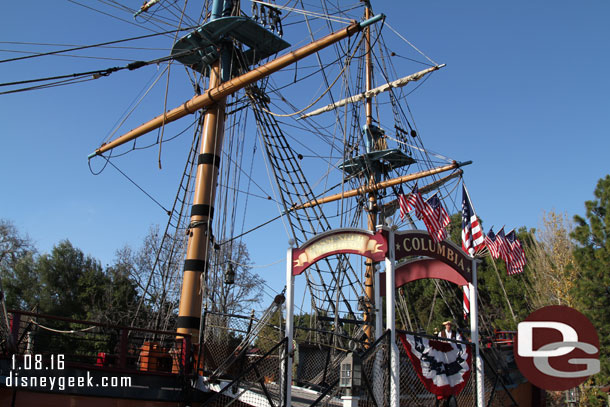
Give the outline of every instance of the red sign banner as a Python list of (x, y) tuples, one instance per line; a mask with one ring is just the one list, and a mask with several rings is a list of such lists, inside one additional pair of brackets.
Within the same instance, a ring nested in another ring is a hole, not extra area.
[(314, 263), (322, 259), (335, 254), (357, 254), (371, 259), (374, 261), (382, 261), (385, 259), (388, 249), (387, 241), (381, 232), (370, 232), (363, 229), (339, 229), (323, 233), (307, 241), (302, 247), (293, 249), (292, 257), (293, 265), (292, 275), (299, 275)]
[(472, 282), (472, 269), (471, 271), (472, 258), (465, 254), (460, 247), (452, 242), (448, 241), (435, 242), (427, 231), (412, 230), (410, 231), (396, 231), (395, 236), (396, 260), (399, 261), (406, 258), (416, 256), (424, 256), (436, 259), (446, 264), (455, 270), (468, 282)]

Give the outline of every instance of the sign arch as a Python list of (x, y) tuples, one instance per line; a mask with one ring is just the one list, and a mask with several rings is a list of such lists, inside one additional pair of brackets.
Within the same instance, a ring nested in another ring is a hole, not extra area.
[(371, 259), (374, 261), (383, 261), (388, 251), (388, 246), (387, 241), (382, 232), (373, 232), (366, 230), (351, 228), (345, 228), (328, 231), (318, 235), (307, 241), (301, 247), (292, 249), (292, 274), (296, 276), (302, 273), (309, 267), (318, 261), (335, 254), (357, 254)]
[[(428, 232), (419, 230), (395, 231), (395, 256), (397, 260), (404, 260), (396, 265), (395, 272), (395, 289), (415, 280), (430, 278), (446, 280), (462, 287), (472, 282), (472, 258), (462, 251), (461, 247), (450, 241), (435, 242)], [(385, 296), (385, 286), (381, 286), (381, 295)], [(381, 273), (380, 279), (384, 279), (385, 273)]]

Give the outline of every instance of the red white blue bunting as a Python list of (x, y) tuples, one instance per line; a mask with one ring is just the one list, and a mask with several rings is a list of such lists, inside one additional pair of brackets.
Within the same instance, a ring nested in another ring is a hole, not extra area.
[(472, 360), (470, 347), (459, 343), (440, 341), (412, 335), (399, 334), (400, 339), (410, 359), (419, 378), (429, 392), (443, 398), (459, 394), (468, 381), (471, 372)]

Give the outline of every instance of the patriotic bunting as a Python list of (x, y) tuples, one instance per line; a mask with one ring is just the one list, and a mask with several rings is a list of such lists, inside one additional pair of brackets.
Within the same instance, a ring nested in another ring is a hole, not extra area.
[(445, 397), (459, 394), (467, 383), (470, 375), (472, 358), (469, 346), (458, 343), (435, 340), (423, 337), (404, 334), (398, 335), (419, 378), (428, 391), (438, 396)]

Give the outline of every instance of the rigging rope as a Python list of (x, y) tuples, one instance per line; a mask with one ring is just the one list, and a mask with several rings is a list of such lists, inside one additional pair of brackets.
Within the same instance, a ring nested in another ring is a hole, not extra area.
[[(164, 97), (163, 116), (163, 122), (160, 130), (161, 134), (159, 140), (158, 166), (160, 170), (162, 167), (161, 163), (162, 145), (165, 128), (165, 123), (167, 108), (167, 102), (169, 90), (170, 73), (171, 65), (172, 61), (170, 60), (167, 67), (167, 76), (165, 93)], [(178, 26), (179, 27), (174, 34), (173, 43), (176, 43), (178, 33), (182, 24), (183, 19), (185, 15), (185, 10), (188, 2), (185, 1)]]
[(151, 195), (147, 192), (141, 187), (132, 179), (115, 165), (110, 161), (110, 157), (107, 157), (101, 154), (99, 156), (105, 159), (109, 165), (110, 164), (113, 167), (129, 181), (148, 197), (161, 208), (166, 212), (168, 216), (171, 216), (171, 212), (167, 209), (157, 200)]
[(269, 111), (265, 107), (261, 107), (261, 109), (270, 114), (277, 117), (291, 117), (301, 113), (308, 109), (316, 103), (330, 91), (332, 87), (336, 83), (338, 79), (340, 79), (348, 65), (345, 65), (339, 73), (335, 79), (329, 86), (321, 95), (308, 105), (298, 111), (292, 113), (286, 114), (280, 114)]
[[(185, 208), (190, 200), (186, 198), (191, 193), (192, 175), (197, 152), (196, 147), (199, 140), (199, 131), (203, 124), (203, 115), (200, 115), (197, 120), (197, 125), (194, 132), (193, 140), (183, 172), (181, 182), (178, 190), (174, 199), (172, 210), (164, 231), (162, 239), (158, 249), (144, 289), (137, 306), (136, 311), (132, 320), (131, 327), (136, 323), (139, 312), (144, 302), (145, 298), (153, 278), (153, 274), (159, 263), (161, 254), (161, 250), (164, 246), (165, 239), (169, 237), (168, 232), (171, 225), (172, 215), (178, 206), (181, 208), (178, 211), (178, 220), (175, 226), (175, 231), (174, 236), (178, 236), (180, 229), (185, 230)], [(167, 314), (166, 318), (172, 315), (173, 308)], [(171, 301), (168, 301), (168, 307), (174, 305)], [(180, 200), (180, 193), (181, 189), (183, 198)], [(182, 251), (186, 250), (185, 246)]]
[(180, 29), (167, 31), (159, 33), (150, 34), (141, 36), (124, 39), (105, 42), (91, 45), (81, 46), (76, 47), (63, 50), (60, 50), (43, 53), (37, 53), (39, 54), (0, 60), (0, 63), (4, 63), (45, 56), (61, 54), (62, 53), (85, 49), (98, 47), (102, 47), (107, 45), (131, 41), (143, 39), (161, 35), (165, 35), (169, 34), (176, 33), (183, 31), (188, 31), (197, 28), (197, 26), (193, 26)]
[(47, 327), (41, 324), (40, 324), (32, 319), (29, 319), (28, 323), (29, 322), (45, 330), (52, 332), (64, 334), (73, 334), (85, 332), (89, 331), (96, 328), (98, 326), (92, 326), (78, 330), (60, 330)]
[(351, 20), (347, 18), (332, 16), (328, 14), (324, 14), (306, 10), (293, 8), (292, 7), (277, 5), (278, 4), (269, 3), (258, 0), (251, 0), (252, 2), (270, 7), (300, 14), (307, 16), (316, 17), (316, 18), (325, 19), (329, 21), (346, 24), (350, 24)]
[(433, 60), (422, 52), (397, 31), (388, 23), (387, 25), (390, 29), (392, 31), (400, 38), (408, 44), (419, 53), (434, 65), (438, 66), (438, 64)]
[[(251, 98), (260, 133), (264, 142), (264, 146), (273, 171), (285, 211), (294, 203), (288, 200), (291, 196), (299, 198), (304, 197), (307, 201), (315, 199), (306, 179), (296, 159), (294, 152), (288, 144), (283, 133), (272, 115), (263, 116), (264, 110), (257, 108), (261, 104), (266, 104), (265, 99), (262, 95), (262, 91), (251, 88), (248, 94)], [(296, 213), (288, 210), (287, 216), (294, 220), (290, 222), (293, 237), (297, 242), (301, 241), (300, 234), (306, 238), (313, 231), (321, 226), (323, 230), (327, 230), (331, 227), (320, 207), (314, 207), (304, 211), (305, 218)], [(317, 274), (320, 280), (321, 292), (324, 298), (323, 302), (329, 306), (335, 315), (339, 312), (330, 293), (336, 290), (343, 297), (342, 301), (346, 305), (348, 312), (353, 313), (349, 302), (340, 288), (340, 282), (335, 273), (330, 273), (331, 281), (330, 286), (325, 282), (320, 269), (315, 265), (313, 269)], [(345, 267), (349, 270), (352, 270), (345, 256), (340, 256), (338, 267), (331, 267), (328, 259), (324, 259), (330, 270), (336, 270)], [(312, 299), (321, 299), (315, 292), (308, 270), (306, 274), (308, 288)], [(305, 228), (304, 221), (308, 222), (310, 227)], [(310, 211), (316, 212), (313, 216), (306, 213)], [(349, 287), (354, 286), (350, 278)], [(314, 218), (320, 226), (315, 226)], [(320, 305), (314, 305), (316, 309)]]

